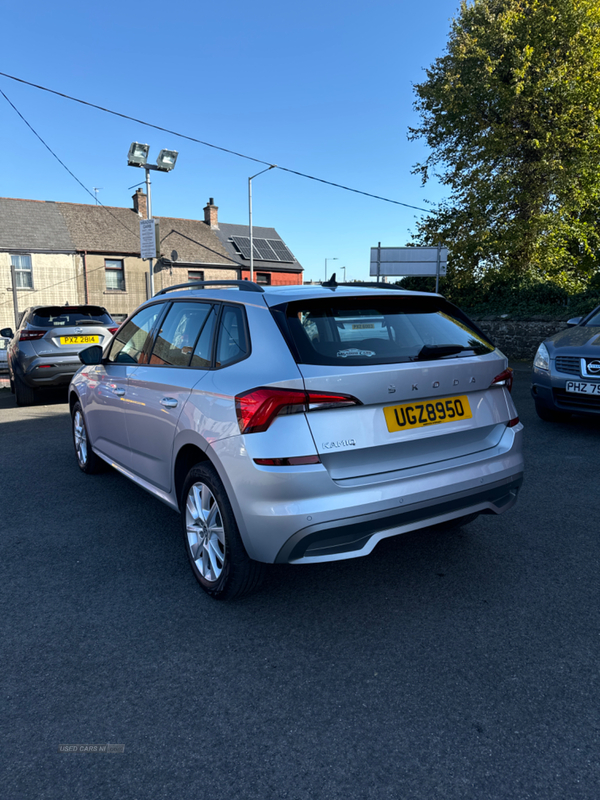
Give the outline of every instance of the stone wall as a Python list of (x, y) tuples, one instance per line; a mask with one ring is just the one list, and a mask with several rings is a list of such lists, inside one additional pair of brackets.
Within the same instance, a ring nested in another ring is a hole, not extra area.
[(473, 317), (473, 320), (485, 334), (489, 336), (494, 344), (510, 359), (532, 361), (539, 345), (542, 341), (557, 332), (567, 328), (566, 319), (560, 320), (541, 317), (528, 320), (511, 320), (498, 317), (487, 317), (480, 319)]

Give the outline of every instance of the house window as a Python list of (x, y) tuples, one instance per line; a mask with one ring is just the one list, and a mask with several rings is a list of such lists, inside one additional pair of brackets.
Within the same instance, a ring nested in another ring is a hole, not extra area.
[(33, 289), (32, 267), (30, 255), (11, 255), (11, 263), (15, 270), (16, 287), (20, 289)]
[(123, 260), (105, 259), (106, 289), (110, 291), (125, 291), (124, 268), (124, 264)]
[(188, 270), (188, 281), (204, 281), (204, 271), (200, 270)]
[(271, 273), (256, 273), (256, 283), (264, 285), (271, 285)]

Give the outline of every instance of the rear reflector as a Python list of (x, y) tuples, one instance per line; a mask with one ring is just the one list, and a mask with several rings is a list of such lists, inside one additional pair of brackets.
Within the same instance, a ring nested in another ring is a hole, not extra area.
[(321, 463), (318, 455), (313, 455), (311, 456), (294, 457), (284, 458), (258, 458), (254, 459), (255, 463), (262, 466), (274, 466), (278, 467), (304, 465)]
[(491, 385), (505, 385), (507, 389), (511, 392), (513, 384), (513, 371), (511, 368), (507, 368), (507, 369), (495, 377), (491, 383)]
[(263, 432), (267, 430), (275, 418), (279, 415), (310, 411), (328, 408), (337, 408), (347, 406), (361, 405), (359, 401), (353, 396), (330, 393), (260, 387), (236, 396), (236, 411), (241, 434)]
[(516, 426), (519, 422), (520, 421), (518, 416), (516, 417), (511, 419), (507, 424), (508, 427), (512, 427)]
[(47, 331), (45, 330), (23, 330), (19, 335), (19, 341), (30, 341), (39, 339), (43, 337)]

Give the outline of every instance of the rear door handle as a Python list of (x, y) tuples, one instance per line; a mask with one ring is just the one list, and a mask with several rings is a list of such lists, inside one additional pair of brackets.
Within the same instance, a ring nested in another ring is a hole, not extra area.
[(169, 397), (165, 397), (160, 400), (160, 404), (167, 408), (176, 408), (178, 404), (178, 402), (175, 398)]
[(120, 397), (125, 395), (125, 390), (123, 389), (113, 389), (113, 393), (118, 396)]

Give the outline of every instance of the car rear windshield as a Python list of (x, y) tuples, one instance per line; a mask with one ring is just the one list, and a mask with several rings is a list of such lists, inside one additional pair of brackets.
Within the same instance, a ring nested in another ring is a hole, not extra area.
[(276, 309), (275, 317), (280, 325), (286, 328), (285, 334), (299, 363), (322, 365), (360, 365), (394, 363), (462, 357), (488, 353), (494, 350), (494, 346), (474, 324), (456, 307), (439, 297), (396, 296), (391, 297), (371, 296), (322, 298), (294, 302)]
[(94, 324), (103, 326), (114, 325), (113, 321), (104, 308), (96, 306), (66, 306), (64, 307), (45, 307), (36, 309), (33, 313), (30, 322), (33, 326), (44, 327), (66, 327), (76, 325)]

